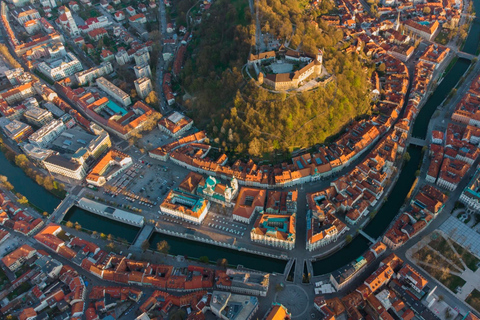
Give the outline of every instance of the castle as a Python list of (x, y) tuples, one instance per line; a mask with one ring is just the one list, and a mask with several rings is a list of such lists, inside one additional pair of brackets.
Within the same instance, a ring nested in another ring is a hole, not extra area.
[(279, 51), (280, 56), (284, 57), (286, 63), (303, 63), (307, 62), (308, 64), (300, 69), (292, 72), (280, 73), (270, 73), (266, 75), (259, 70), (259, 66), (265, 62), (274, 61), (276, 60), (276, 53), (272, 51), (261, 53), (257, 55), (250, 54), (248, 61), (248, 64), (253, 66), (255, 70), (260, 84), (264, 83), (275, 90), (289, 90), (298, 88), (299, 84), (310, 76), (318, 76), (321, 74), (323, 58), (323, 54), (321, 50), (314, 56), (303, 54), (297, 51), (289, 50), (283, 52)]

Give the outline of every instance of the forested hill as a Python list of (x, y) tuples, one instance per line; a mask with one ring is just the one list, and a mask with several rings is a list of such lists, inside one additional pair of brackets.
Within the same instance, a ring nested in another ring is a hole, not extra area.
[(328, 137), (336, 134), (354, 118), (370, 112), (369, 81), (372, 70), (368, 61), (361, 62), (359, 55), (343, 53), (341, 42), (344, 32), (324, 23), (319, 16), (335, 10), (333, 4), (327, 0), (317, 9), (309, 10), (308, 2), (293, 0), (258, 0), (260, 23), (263, 33), (268, 32), (290, 48), (300, 50), (311, 54), (322, 48), (324, 65), (328, 72), (335, 75), (335, 80), (325, 87), (302, 93), (284, 93), (274, 94), (250, 80), (242, 70), (250, 52), (255, 52), (255, 16), (251, 15), (248, 0), (215, 0), (209, 10), (203, 14), (201, 23), (193, 28), (194, 39), (188, 46), (186, 63), (180, 78), (181, 84), (193, 98), (184, 102), (198, 126), (207, 128), (213, 144), (217, 144), (232, 155), (261, 157), (276, 151), (288, 151), (324, 142)]

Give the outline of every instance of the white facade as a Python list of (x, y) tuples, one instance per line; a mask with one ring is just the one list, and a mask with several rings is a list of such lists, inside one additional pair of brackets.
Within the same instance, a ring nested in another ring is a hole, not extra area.
[(135, 52), (134, 56), (135, 62), (137, 66), (142, 66), (146, 64), (149, 64), (150, 60), (150, 56), (148, 51), (145, 47), (144, 49), (141, 49), (136, 52)]
[(135, 88), (137, 92), (137, 93), (141, 99), (145, 99), (148, 95), (153, 89), (150, 79), (146, 77), (142, 77), (134, 81)]
[(135, 74), (137, 78), (147, 77), (150, 78), (151, 76), (151, 69), (149, 65), (147, 63), (146, 65), (140, 66), (135, 66), (134, 68)]
[(63, 132), (66, 130), (66, 127), (62, 120), (58, 119), (59, 120), (53, 120), (38, 130), (34, 133), (28, 138), (31, 143), (36, 146), (41, 148), (45, 148), (52, 141), (56, 138)]
[(51, 156), (43, 161), (44, 166), (46, 167), (48, 171), (68, 177), (74, 179), (78, 180), (82, 180), (86, 175), (87, 171), (86, 165), (83, 161), (80, 163), (76, 163), (72, 160), (66, 159), (60, 156)]
[(99, 77), (109, 74), (113, 72), (113, 68), (110, 62), (106, 61), (108, 62), (103, 62), (98, 66), (89, 69), (75, 74), (75, 76), (79, 85), (83, 85), (88, 83), (94, 80)]
[(122, 90), (109, 81), (102, 77), (96, 79), (96, 83), (100, 89), (101, 89), (108, 94), (115, 100), (120, 103), (124, 106), (127, 106), (131, 104), (131, 97), (126, 93)]
[(42, 62), (37, 65), (37, 69), (43, 74), (52, 80), (57, 81), (66, 78), (75, 74), (75, 73), (83, 70), (82, 63), (70, 52), (66, 54), (65, 59), (56, 60), (48, 64), (46, 62)]

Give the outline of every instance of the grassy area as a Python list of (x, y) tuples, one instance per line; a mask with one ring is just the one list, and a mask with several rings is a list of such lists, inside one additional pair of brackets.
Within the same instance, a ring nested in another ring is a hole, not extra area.
[(459, 287), (463, 287), (463, 285), (467, 282), (460, 277), (442, 271), (438, 269), (429, 267), (424, 265), (421, 265), (424, 270), (426, 271), (433, 277), (439, 281), (453, 292), (455, 292), (456, 288)]
[(480, 291), (476, 289), (474, 289), (471, 293), (466, 299), (465, 301), (470, 305), (476, 310), (479, 312), (480, 312)]
[[(426, 247), (423, 247), (414, 254), (414, 258), (421, 262), (423, 262), (431, 264), (438, 266), (443, 267), (453, 268), (454, 271), (459, 271), (453, 267), (444, 257), (437, 252)], [(463, 268), (459, 260), (456, 261), (452, 260), (452, 262), (453, 262), (463, 270)]]
[(445, 30), (442, 30), (437, 36), (434, 41), (442, 45), (446, 45), (450, 40), (451, 39), (450, 32)]
[(464, 269), (464, 268), (460, 260), (453, 250), (447, 242), (443, 237), (440, 236), (436, 238), (438, 239), (432, 240), (429, 244), (430, 246), (437, 251), (446, 258), (450, 260), (462, 270)]
[(477, 264), (480, 263), (480, 259), (479, 259), (466, 249), (462, 247), (456, 243), (452, 241), (453, 246), (467, 266), (467, 267), (473, 271), (476, 271), (478, 268)]

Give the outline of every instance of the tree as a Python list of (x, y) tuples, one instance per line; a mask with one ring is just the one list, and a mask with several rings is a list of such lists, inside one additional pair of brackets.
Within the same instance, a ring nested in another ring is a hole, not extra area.
[(104, 239), (104, 241), (107, 237), (104, 233), (100, 233), (101, 240), (102, 239)]
[(107, 238), (110, 242), (111, 241), (113, 240), (113, 236), (110, 234), (108, 234)]
[(75, 228), (78, 232), (79, 231), (82, 229), (82, 226), (78, 223), (75, 224)]
[(26, 205), (30, 202), (28, 200), (25, 196), (21, 195), (20, 196), (17, 201), (18, 201), (19, 204)]
[(49, 215), (48, 212), (44, 211), (43, 214), (44, 217), (47, 217)]
[(92, 231), (92, 237), (96, 237), (98, 234), (98, 232), (96, 231)]
[(431, 8), (427, 6), (425, 8), (424, 6), (423, 13), (425, 15), (429, 15), (431, 12)]
[(260, 141), (256, 138), (254, 138), (249, 144), (248, 153), (253, 156), (259, 156), (261, 153), (261, 145)]
[(157, 243), (157, 251), (158, 251), (166, 255), (169, 251), (170, 250), (170, 246), (166, 240), (163, 240)]
[(284, 285), (281, 283), (277, 284), (275, 287), (275, 291), (278, 292), (283, 291), (284, 289)]
[(9, 181), (8, 183), (8, 178), (6, 176), (0, 175), (0, 185), (1, 187), (6, 189), (10, 191), (13, 190), (13, 186)]
[(143, 241), (141, 245), (141, 249), (144, 251), (145, 251), (150, 247), (150, 243), (149, 243), (148, 239), (147, 239)]
[(106, 245), (107, 246), (105, 247), (111, 251), (115, 251), (116, 247), (115, 243), (111, 242), (110, 242)]
[(203, 263), (207, 263), (205, 264), (209, 263), (209, 258), (206, 256), (202, 256), (199, 258), (199, 262)]
[(403, 154), (403, 159), (408, 162), (409, 160), (410, 162), (411, 157), (409, 153), (407, 152), (405, 152), (404, 156)]
[(67, 221), (66, 223), (66, 227), (71, 228), (75, 227), (74, 226), (74, 225), (71, 221)]
[(350, 234), (346, 236), (346, 240), (345, 238), (347, 244), (349, 244), (353, 239), (352, 234), (351, 236)]
[(133, 98), (137, 97), (137, 93), (135, 89), (131, 89), (130, 94), (131, 97)]
[(222, 259), (218, 259), (217, 262), (217, 266), (219, 267), (226, 268), (228, 266), (228, 262), (226, 258), (220, 258)]
[(157, 106), (158, 104), (158, 97), (156, 92), (155, 91), (151, 91), (147, 96), (145, 100), (146, 103), (152, 106)]

